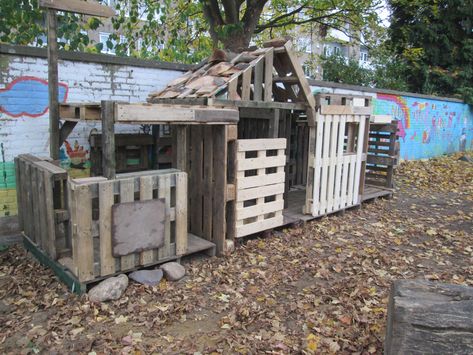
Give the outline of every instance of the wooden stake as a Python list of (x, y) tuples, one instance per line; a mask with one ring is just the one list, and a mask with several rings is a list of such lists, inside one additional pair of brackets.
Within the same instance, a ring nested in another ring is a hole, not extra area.
[(50, 142), (50, 155), (53, 160), (59, 159), (59, 118), (58, 95), (58, 60), (57, 37), (57, 19), (55, 10), (51, 9), (47, 9), (47, 16), (48, 38), (48, 83), (49, 105), (49, 120)]
[(114, 179), (116, 174), (115, 142), (114, 125), (114, 101), (101, 101), (102, 109), (101, 113), (102, 125), (102, 166), (103, 176), (109, 179)]

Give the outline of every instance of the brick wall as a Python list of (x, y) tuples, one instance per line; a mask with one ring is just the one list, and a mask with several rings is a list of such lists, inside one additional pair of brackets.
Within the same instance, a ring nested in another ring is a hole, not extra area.
[[(42, 56), (29, 56), (14, 54), (0, 53), (0, 216), (16, 215), (17, 211), (15, 183), (14, 157), (24, 152), (45, 157), (49, 155), (48, 113), (47, 60)], [(74, 60), (59, 60), (60, 100), (64, 102), (97, 102), (110, 99), (131, 102), (143, 102), (151, 91), (158, 90), (171, 80), (180, 75), (183, 71), (119, 64), (94, 63), (90, 61)], [(61, 148), (61, 162), (66, 168), (70, 168), (69, 152), (74, 151), (84, 158), (84, 164), (71, 170), (72, 176), (88, 175), (89, 164), (88, 157), (89, 146), (88, 139), (91, 130), (100, 130), (100, 125), (88, 124), (79, 124), (68, 138), (66, 145)], [(117, 131), (135, 132), (140, 130), (140, 126), (122, 126)]]

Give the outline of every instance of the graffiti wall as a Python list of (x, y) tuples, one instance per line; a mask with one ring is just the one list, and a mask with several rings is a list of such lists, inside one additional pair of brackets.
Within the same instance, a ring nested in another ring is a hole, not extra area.
[(471, 107), (462, 103), (450, 101), (445, 101), (406, 96), (377, 93), (374, 102), (374, 114), (390, 114), (398, 120), (399, 136), (401, 151), (401, 158), (408, 160), (434, 157), (444, 154), (473, 149), (473, 112)]
[[(46, 57), (28, 57), (0, 52), (0, 217), (16, 215), (17, 211), (14, 157), (20, 154), (28, 153), (40, 156), (49, 156), (49, 132), (47, 65)], [(166, 83), (180, 75), (181, 71), (139, 66), (96, 63), (92, 61), (60, 61), (59, 70), (59, 102), (97, 102), (110, 99), (131, 102), (144, 101), (149, 93), (163, 87)], [(72, 177), (88, 176), (90, 167), (88, 138), (92, 131), (100, 131), (100, 124), (78, 124), (61, 149), (60, 154), (61, 165), (70, 170)], [(117, 132), (137, 132), (141, 128), (136, 126), (121, 126)]]

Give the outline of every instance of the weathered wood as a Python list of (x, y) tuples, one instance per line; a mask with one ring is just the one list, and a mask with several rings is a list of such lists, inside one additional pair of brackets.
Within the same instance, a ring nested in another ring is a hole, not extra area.
[(274, 52), (273, 48), (270, 48), (265, 55), (265, 66), (264, 71), (265, 69), (264, 78), (264, 101), (267, 102), (271, 102), (272, 100), (273, 82), (273, 64)]
[[(226, 230), (226, 216), (227, 170), (227, 153), (228, 149), (227, 142), (227, 132), (226, 127), (216, 126), (214, 129), (214, 138), (213, 145), (214, 149), (213, 160), (214, 171), (213, 208), (212, 212), (213, 214), (212, 220), (213, 228), (213, 234), (212, 232), (213, 241), (216, 245), (218, 255), (223, 253), (225, 248)], [(207, 211), (208, 214), (211, 211)]]
[(55, 208), (53, 198), (53, 177), (49, 171), (43, 171), (44, 197), (45, 221), (45, 226), (46, 238), (48, 245), (46, 250), (52, 259), (56, 260), (57, 256), (56, 245), (56, 223)]
[(58, 56), (57, 33), (57, 19), (55, 10), (51, 9), (47, 9), (47, 16), (48, 40), (48, 84), (49, 106), (49, 123), (50, 145), (50, 157), (55, 160), (59, 159), (59, 150), (60, 146), (59, 142), (60, 138), (59, 135), (59, 117), (58, 94)]
[(117, 103), (115, 109), (115, 121), (121, 123), (155, 124), (164, 123), (174, 124), (183, 123), (190, 124), (194, 123), (215, 124), (222, 124), (237, 123), (239, 116), (238, 111), (233, 108), (221, 108), (209, 106), (204, 106), (200, 107), (191, 105), (187, 106), (175, 105), (149, 104), (133, 104)]
[(103, 137), (102, 142), (102, 172), (103, 176), (109, 179), (114, 179), (116, 175), (116, 168), (115, 145), (115, 131), (114, 122), (115, 110), (115, 106), (113, 101), (102, 101), (101, 107), (102, 107), (101, 115), (102, 125), (102, 133)]
[[(133, 202), (134, 200), (134, 181), (133, 177), (128, 179), (120, 180), (120, 203)], [(135, 266), (135, 254), (131, 254), (122, 256), (120, 260), (121, 266), (121, 270), (123, 271), (131, 269)], [(112, 241), (114, 237), (113, 234), (113, 228), (112, 231)], [(113, 214), (113, 208), (111, 213)], [(113, 221), (113, 215), (112, 219)]]
[(100, 275), (104, 276), (112, 274), (115, 272), (115, 260), (112, 254), (112, 233), (111, 229), (112, 223), (112, 207), (114, 203), (113, 185), (114, 181), (103, 181), (98, 184), (99, 194), (99, 208), (100, 212), (99, 216), (100, 250)]
[(187, 175), (184, 171), (176, 174), (176, 204), (175, 208), (176, 242), (176, 255), (180, 256), (186, 254), (188, 249), (187, 238)]
[(53, 10), (84, 14), (85, 15), (103, 17), (111, 17), (115, 15), (115, 11), (111, 8), (107, 6), (104, 6), (94, 1), (70, 0), (39, 0), (39, 5), (41, 8), (45, 8)]
[(59, 136), (59, 146), (61, 146), (68, 137), (73, 130), (77, 124), (79, 122), (69, 121), (65, 121), (60, 129)]
[(74, 265), (77, 270), (76, 274), (81, 282), (92, 280), (94, 277), (94, 266), (93, 243), (93, 238), (91, 237), (92, 229), (92, 200), (90, 196), (90, 190), (88, 186), (78, 186), (73, 193), (73, 215), (76, 223), (73, 226), (72, 244)]
[(406, 354), (473, 354), (473, 287), (453, 285), (423, 280), (400, 280), (394, 282), (391, 289), (388, 311), (388, 317), (385, 344), (385, 355)]

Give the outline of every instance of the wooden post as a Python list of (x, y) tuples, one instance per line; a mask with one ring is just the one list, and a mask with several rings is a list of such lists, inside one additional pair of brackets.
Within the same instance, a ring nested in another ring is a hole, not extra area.
[(102, 101), (101, 103), (102, 111), (101, 109), (102, 131), (102, 170), (103, 176), (109, 179), (114, 179), (116, 175), (115, 141), (114, 124), (114, 101)]
[(49, 120), (50, 142), (50, 155), (53, 160), (59, 159), (59, 141), (60, 137), (59, 124), (58, 90), (58, 60), (57, 37), (57, 19), (55, 10), (51, 9), (47, 9), (48, 44), (48, 83), (49, 105)]
[(176, 138), (175, 142), (176, 154), (176, 168), (184, 172), (188, 171), (187, 170), (187, 126), (183, 125), (177, 125), (175, 131), (176, 129)]

